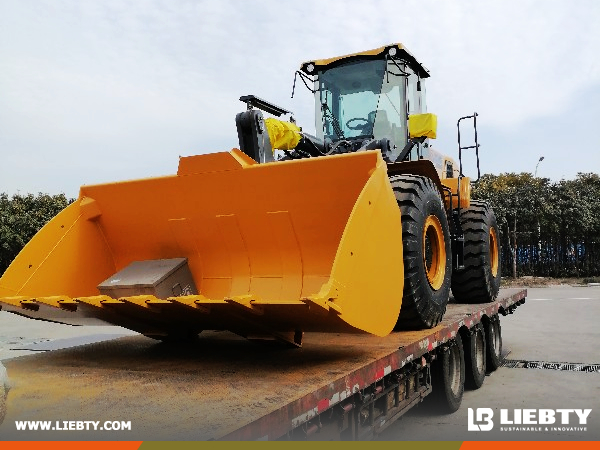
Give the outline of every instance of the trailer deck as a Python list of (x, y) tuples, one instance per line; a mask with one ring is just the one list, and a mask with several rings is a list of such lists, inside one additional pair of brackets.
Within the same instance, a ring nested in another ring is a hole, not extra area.
[[(395, 332), (384, 338), (366, 335), (306, 333), (302, 349), (285, 349), (280, 346), (258, 345), (228, 332), (203, 332), (195, 343), (182, 346), (164, 345), (143, 336), (135, 336), (4, 361), (13, 385), (8, 400), (8, 414), (0, 430), (0, 436), (23, 439), (23, 432), (14, 432), (14, 420), (46, 420), (51, 421), (90, 420), (103, 422), (107, 420), (131, 421), (132, 430), (115, 433), (84, 431), (38, 431), (28, 434), (27, 439), (116, 439), (138, 440), (279, 439), (296, 427), (308, 424), (311, 419), (392, 373), (416, 361), (456, 335), (462, 326), (471, 327), (484, 317), (507, 312), (523, 301), (527, 295), (525, 290), (503, 289), (495, 302), (487, 304), (449, 304), (442, 324), (427, 330)], [(415, 397), (417, 402), (428, 392), (421, 392)]]

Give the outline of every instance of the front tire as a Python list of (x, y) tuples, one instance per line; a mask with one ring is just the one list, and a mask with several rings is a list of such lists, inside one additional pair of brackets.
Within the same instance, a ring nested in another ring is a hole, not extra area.
[(457, 303), (488, 303), (493, 301), (498, 295), (501, 280), (500, 267), (500, 257), (499, 232), (495, 216), (492, 209), (486, 202), (472, 201), (470, 207), (461, 212), (461, 223), (464, 235), (464, 269), (455, 270), (452, 277), (452, 292)]
[(446, 214), (439, 191), (431, 179), (422, 176), (398, 175), (390, 179), (401, 212), (404, 270), (404, 288), (401, 310), (395, 329), (415, 329), (432, 328), (441, 321), (448, 302), (452, 272), (450, 235)]

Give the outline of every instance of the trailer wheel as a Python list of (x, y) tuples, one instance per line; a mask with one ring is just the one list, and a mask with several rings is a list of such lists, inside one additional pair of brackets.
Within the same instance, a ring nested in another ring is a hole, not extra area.
[(499, 232), (494, 213), (490, 206), (485, 202), (477, 201), (471, 201), (470, 207), (461, 212), (461, 223), (464, 235), (464, 269), (455, 270), (452, 277), (452, 290), (455, 300), (459, 303), (487, 303), (493, 301), (498, 295), (501, 277), (500, 262)]
[(390, 179), (401, 213), (404, 268), (404, 288), (401, 310), (395, 329), (413, 329), (432, 328), (440, 322), (445, 312), (449, 297), (452, 272), (451, 253), (451, 244), (446, 214), (438, 189), (430, 178), (410, 175), (398, 175)]
[(477, 389), (481, 387), (485, 379), (486, 371), (486, 342), (484, 329), (481, 324), (477, 324), (472, 329), (468, 341), (469, 342), (467, 351), (465, 353), (465, 387), (469, 389)]
[(455, 339), (450, 341), (448, 345), (438, 351), (438, 359), (432, 366), (432, 380), (433, 388), (432, 395), (436, 411), (443, 413), (452, 413), (459, 409), (461, 404), (464, 391), (465, 371), (465, 361), (462, 340), (459, 334)]
[(487, 372), (493, 372), (501, 365), (502, 359), (501, 355), (502, 351), (502, 342), (500, 320), (496, 315), (487, 323), (485, 331), (486, 331), (486, 343), (487, 341), (486, 350), (486, 356)]

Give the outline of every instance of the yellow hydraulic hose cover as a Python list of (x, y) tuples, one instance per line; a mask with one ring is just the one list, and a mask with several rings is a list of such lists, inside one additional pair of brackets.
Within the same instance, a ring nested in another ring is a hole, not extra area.
[(281, 121), (274, 118), (267, 118), (265, 121), (265, 125), (267, 129), (271, 143), (273, 149), (288, 150), (294, 149), (297, 145), (301, 138), (300, 129), (298, 126), (290, 122)]
[(437, 123), (437, 115), (429, 113), (425, 113), (423, 114), (413, 114), (409, 115), (409, 120), (408, 125), (410, 138), (426, 137), (432, 139), (436, 139)]

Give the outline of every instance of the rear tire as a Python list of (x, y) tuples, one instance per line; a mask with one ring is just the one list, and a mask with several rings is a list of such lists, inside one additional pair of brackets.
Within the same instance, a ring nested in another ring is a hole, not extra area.
[(472, 201), (470, 207), (461, 212), (461, 223), (464, 235), (464, 269), (454, 271), (452, 278), (452, 292), (457, 303), (487, 303), (493, 301), (498, 295), (501, 277), (500, 270), (500, 256), (499, 233), (494, 212), (486, 202)]
[(439, 191), (431, 179), (422, 176), (398, 175), (390, 179), (401, 213), (404, 268), (404, 288), (401, 310), (395, 329), (415, 329), (432, 328), (441, 321), (448, 302), (452, 272), (451, 253), (451, 245), (446, 214)]
[(488, 372), (492, 372), (502, 365), (502, 341), (500, 321), (497, 316), (491, 319), (486, 325), (485, 332), (486, 330), (486, 364)]
[(481, 324), (477, 324), (471, 331), (468, 341), (468, 346), (465, 355), (465, 387), (469, 389), (478, 389), (483, 385), (486, 374), (486, 361), (487, 355), (485, 333)]
[(432, 394), (433, 406), (436, 412), (449, 414), (457, 411), (460, 407), (464, 393), (465, 371), (465, 361), (462, 340), (459, 334), (458, 336), (446, 346), (438, 351), (438, 359), (432, 364), (432, 381), (433, 389)]

